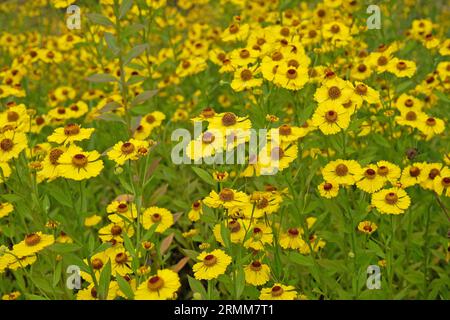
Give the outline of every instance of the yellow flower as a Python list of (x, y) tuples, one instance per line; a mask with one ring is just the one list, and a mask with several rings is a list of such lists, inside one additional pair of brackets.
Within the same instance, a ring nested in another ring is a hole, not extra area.
[(246, 39), (248, 35), (249, 31), (249, 25), (247, 24), (242, 24), (242, 25), (237, 21), (232, 24), (226, 29), (223, 32), (221, 37), (222, 41), (227, 42), (241, 41)]
[(131, 266), (132, 260), (131, 254), (125, 250), (122, 246), (118, 246), (109, 252), (109, 257), (111, 262), (112, 272), (113, 275), (119, 275), (124, 276), (128, 274), (131, 274), (132, 272)]
[(123, 233), (125, 232), (130, 239), (134, 234), (134, 229), (132, 225), (128, 225), (123, 221), (122, 221), (118, 223), (112, 223), (102, 228), (98, 231), (99, 237), (103, 242), (109, 242), (114, 241), (115, 244), (117, 242), (122, 243), (123, 241)]
[(168, 210), (164, 208), (161, 208), (154, 206), (145, 210), (142, 215), (142, 219), (143, 227), (148, 230), (154, 223), (159, 224), (156, 228), (156, 232), (162, 233), (173, 225), (174, 221), (172, 213)]
[(279, 243), (282, 248), (287, 249), (298, 249), (305, 245), (305, 241), (302, 239), (301, 235), (303, 232), (303, 230), (296, 228), (290, 228), (286, 232), (281, 234), (279, 239)]
[(176, 293), (181, 286), (180, 280), (178, 274), (171, 270), (167, 269), (158, 270), (156, 275), (152, 276), (147, 281), (142, 282), (135, 293), (135, 300), (168, 300), (174, 299)]
[(0, 183), (1, 183), (5, 182), (7, 178), (11, 175), (11, 169), (8, 163), (0, 162)]
[(255, 260), (244, 268), (245, 277), (245, 281), (250, 284), (256, 286), (258, 286), (263, 285), (269, 281), (270, 277), (270, 269), (268, 265)]
[(84, 225), (87, 227), (92, 227), (96, 225), (102, 220), (101, 216), (95, 215), (94, 213), (94, 215), (87, 217), (86, 217), (84, 221)]
[(415, 74), (416, 70), (416, 64), (412, 61), (402, 60), (395, 58), (393, 58), (393, 59), (389, 61), (387, 68), (388, 71), (394, 74), (398, 77), (406, 77), (410, 78)]
[[(101, 273), (103, 269), (108, 262), (110, 258), (104, 251), (95, 254), (90, 257), (90, 264), (94, 273), (95, 277), (98, 281), (100, 278)], [(91, 283), (93, 282), (91, 273), (80, 270), (80, 276), (85, 280)], [(88, 259), (84, 259), (85, 265), (89, 265)]]
[(203, 251), (197, 258), (200, 262), (196, 263), (193, 267), (194, 277), (199, 280), (211, 280), (217, 278), (219, 275), (224, 274), (228, 266), (232, 260), (225, 252), (219, 249), (216, 249), (209, 253)]
[(361, 175), (362, 169), (358, 162), (354, 160), (339, 160), (341, 159), (329, 162), (322, 170), (322, 174), (324, 178), (324, 180), (333, 183), (348, 185), (352, 185), (357, 181), (359, 176)]
[(261, 86), (263, 82), (263, 78), (254, 77), (259, 73), (259, 69), (256, 67), (244, 67), (236, 70), (234, 74), (234, 78), (231, 83), (231, 87), (234, 91), (239, 92), (248, 89)]
[(368, 221), (363, 221), (358, 224), (358, 229), (359, 231), (370, 235), (371, 234), (376, 231), (378, 227), (377, 226), (374, 222)]
[(335, 134), (345, 129), (349, 126), (350, 122), (350, 114), (342, 105), (336, 104), (332, 104), (326, 103), (319, 106), (315, 111), (312, 117), (312, 124), (318, 127), (323, 134), (328, 135)]
[(64, 147), (58, 147), (50, 150), (42, 161), (41, 163), (42, 169), (38, 172), (38, 176), (42, 178), (43, 179), (47, 179), (52, 180), (56, 178), (60, 175), (59, 168), (59, 160), (61, 156), (66, 150)]
[(443, 165), (444, 164), (438, 163), (431, 163), (429, 164), (425, 164), (425, 167), (422, 169), (426, 172), (424, 174), (426, 178), (426, 179), (421, 182), (420, 185), (424, 188), (429, 190), (433, 190), (434, 188), (434, 179), (436, 179), (436, 177), (440, 176)]
[(149, 144), (147, 141), (143, 141), (132, 139), (128, 140), (130, 141), (124, 142), (120, 141), (114, 145), (112, 149), (107, 153), (109, 159), (114, 160), (118, 165), (122, 165), (128, 160), (137, 160), (141, 154), (141, 150), (148, 150)]
[(343, 103), (347, 102), (352, 93), (351, 87), (349, 86), (348, 82), (342, 79), (336, 77), (336, 78), (327, 81), (320, 87), (316, 91), (314, 95), (314, 99), (319, 103), (319, 106), (325, 104), (329, 107), (334, 107)]
[(437, 176), (434, 180), (434, 189), (437, 194), (440, 195), (444, 193), (445, 196), (450, 197), (450, 170), (448, 167), (444, 167), (441, 172), (440, 176)]
[(372, 199), (371, 204), (377, 208), (380, 213), (385, 214), (400, 214), (404, 213), (406, 209), (410, 206), (411, 201), (409, 196), (403, 189), (395, 188), (391, 188), (389, 189), (384, 189), (376, 193), (372, 194)]
[(209, 196), (203, 199), (203, 203), (209, 207), (213, 208), (217, 208), (222, 206), (228, 209), (234, 207), (238, 207), (243, 206), (249, 203), (249, 199), (248, 195), (243, 192), (234, 190), (229, 188), (224, 188), (218, 193), (214, 190), (210, 192)]
[(24, 150), (27, 146), (28, 141), (25, 133), (9, 130), (0, 133), (0, 163), (9, 161), (10, 159), (17, 158), (23, 149)]
[(385, 183), (385, 179), (377, 173), (378, 169), (376, 165), (371, 164), (364, 168), (360, 175), (360, 179), (356, 179), (359, 180), (356, 184), (357, 187), (362, 190), (369, 193), (373, 193), (379, 190), (383, 187)]
[(273, 241), (273, 237), (271, 228), (262, 223), (258, 223), (248, 229), (248, 234), (251, 236), (245, 241), (244, 246), (246, 248), (250, 248), (255, 250), (260, 251), (264, 250), (264, 246), (267, 244), (271, 245)]
[(197, 200), (192, 204), (191, 209), (188, 214), (188, 216), (189, 220), (194, 222), (199, 220), (200, 218), (203, 213), (202, 206), (202, 202), (198, 200)]
[(2, 218), (8, 216), (14, 209), (13, 205), (11, 203), (5, 202), (4, 203), (0, 203), (0, 218)]
[(109, 212), (108, 219), (115, 223), (123, 222), (124, 218), (131, 220), (136, 219), (137, 215), (137, 209), (135, 204), (130, 202), (130, 200), (126, 200), (122, 201), (115, 200), (108, 204), (106, 210), (108, 214)]
[(17, 300), (21, 295), (22, 294), (18, 291), (15, 291), (8, 294), (4, 294), (2, 297), (2, 300)]
[(87, 139), (89, 139), (95, 129), (93, 128), (82, 128), (77, 124), (72, 123), (65, 126), (66, 127), (61, 127), (54, 130), (54, 132), (46, 139), (50, 142), (54, 142), (59, 144), (63, 144), (65, 145), (75, 141), (81, 141)]
[(297, 292), (295, 291), (295, 287), (291, 286), (287, 286), (277, 283), (276, 283), (270, 288), (263, 288), (261, 291), (259, 299), (262, 300), (295, 300), (297, 297)]
[(403, 188), (409, 187), (415, 185), (415, 184), (419, 184), (426, 180), (427, 176), (426, 175), (426, 163), (415, 163), (411, 165), (404, 168), (400, 179), (400, 183), (401, 183)]
[[(240, 222), (236, 220), (231, 220), (227, 223), (226, 227), (228, 228), (230, 234), (230, 238), (232, 243), (241, 243), (244, 239), (246, 233), (245, 228), (247, 228), (243, 225), (242, 221)], [(222, 224), (216, 224), (213, 229), (213, 233), (215, 237), (215, 239), (219, 242), (224, 246), (225, 244), (222, 237), (222, 233), (221, 228), (223, 227)]]
[(26, 236), (24, 240), (19, 243), (14, 245), (13, 248), (12, 253), (16, 256), (20, 258), (22, 257), (31, 255), (41, 251), (54, 243), (54, 239), (53, 235), (49, 235), (43, 234), (39, 231), (40, 232), (32, 233)]
[[(87, 288), (79, 290), (77, 293), (76, 299), (79, 300), (100, 300), (100, 298), (93, 282)], [(117, 296), (117, 292), (119, 288), (117, 282), (113, 281), (112, 280), (109, 284), (108, 293), (106, 300), (114, 300)]]
[(427, 141), (436, 135), (443, 133), (445, 129), (445, 122), (441, 119), (434, 117), (428, 117), (425, 119), (420, 119), (420, 121), (417, 125), (417, 127), (420, 131), (426, 135)]
[(87, 152), (76, 146), (72, 145), (58, 158), (59, 168), (59, 173), (62, 177), (75, 180), (79, 180), (88, 179), (93, 177), (98, 176), (103, 168), (103, 161), (99, 159), (100, 155), (97, 151)]
[(339, 191), (339, 184), (337, 183), (332, 183), (323, 181), (318, 187), (319, 192), (322, 197), (330, 199), (335, 197), (338, 195)]

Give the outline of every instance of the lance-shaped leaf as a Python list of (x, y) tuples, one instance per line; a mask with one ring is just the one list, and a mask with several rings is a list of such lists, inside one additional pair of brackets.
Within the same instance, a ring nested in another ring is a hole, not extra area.
[(126, 65), (132, 61), (135, 58), (144, 52), (148, 47), (148, 45), (146, 44), (141, 44), (132, 48), (125, 57), (124, 62), (125, 66)]
[(97, 13), (88, 13), (87, 16), (89, 20), (96, 24), (108, 27), (114, 27), (114, 23), (108, 18), (107, 17)]
[(125, 16), (132, 6), (133, 5), (133, 1), (131, 0), (123, 0), (120, 6), (119, 11), (119, 19), (121, 19)]
[(105, 35), (105, 40), (109, 49), (111, 50), (114, 55), (117, 55), (120, 51), (119, 47), (118, 47), (116, 39), (111, 33), (107, 32), (105, 32), (104, 37)]
[(88, 76), (86, 79), (87, 81), (99, 83), (109, 82), (113, 82), (117, 79), (113, 76), (109, 74), (93, 74), (95, 75)]
[(131, 106), (135, 106), (143, 103), (151, 98), (156, 94), (158, 90), (154, 89), (156, 90), (150, 90), (144, 91), (135, 97), (136, 98), (132, 101)]

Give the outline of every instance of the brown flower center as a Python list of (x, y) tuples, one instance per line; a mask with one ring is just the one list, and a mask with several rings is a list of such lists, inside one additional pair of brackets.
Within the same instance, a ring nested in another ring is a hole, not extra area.
[(317, 36), (317, 32), (315, 30), (311, 30), (308, 32), (308, 36), (311, 38), (315, 38)]
[(77, 135), (80, 131), (80, 127), (76, 124), (69, 124), (64, 127), (64, 133), (66, 136), (70, 136)]
[(386, 176), (389, 172), (389, 171), (388, 167), (384, 166), (380, 166), (377, 171), (377, 173), (381, 176)]
[(117, 236), (121, 235), (122, 231), (122, 228), (120, 226), (116, 225), (114, 225), (111, 229), (111, 233), (113, 236)]
[(152, 215), (151, 214), (151, 219), (153, 223), (156, 223), (161, 221), (162, 220), (162, 216), (160, 214), (156, 213)]
[(343, 177), (341, 176), (345, 176), (347, 175), (349, 170), (348, 171), (348, 167), (344, 164), (340, 164), (336, 166), (335, 172), (338, 176)]
[(104, 265), (102, 260), (98, 258), (96, 258), (91, 261), (91, 264), (94, 270), (98, 270), (102, 268), (103, 266)]
[(14, 146), (14, 141), (8, 138), (4, 138), (0, 143), (0, 148), (4, 151), (10, 151)]
[(367, 69), (366, 65), (364, 64), (360, 64), (357, 69), (358, 71), (362, 73), (366, 71)]
[(215, 112), (213, 108), (209, 107), (206, 107), (208, 108), (203, 109), (201, 115), (205, 118), (212, 118), (215, 114)]
[(334, 24), (331, 28), (330, 31), (334, 34), (339, 33), (340, 29), (339, 25)]
[(120, 253), (118, 253), (115, 257), (115, 262), (119, 264), (124, 264), (128, 261), (128, 257), (126, 253), (122, 252)]
[(412, 107), (414, 105), (414, 101), (411, 99), (407, 99), (406, 101), (405, 99), (404, 105), (409, 108), (410, 107)]
[(88, 159), (85, 155), (81, 154), (77, 154), (72, 157), (72, 164), (76, 167), (81, 168), (85, 167), (88, 163)]
[(411, 177), (416, 177), (420, 175), (421, 171), (418, 167), (412, 166), (409, 171)]
[(374, 170), (370, 168), (366, 170), (365, 173), (365, 177), (368, 179), (374, 179), (376, 175), (376, 174), (375, 170)]
[(235, 114), (230, 112), (228, 112), (224, 114), (221, 121), (224, 126), (232, 126), (236, 124), (237, 122), (237, 118)]
[(248, 69), (245, 69), (241, 71), (240, 76), (243, 81), (247, 81), (251, 80), (253, 76), (252, 72)]
[(444, 187), (449, 187), (450, 185), (450, 177), (446, 177), (442, 179), (442, 182), (441, 182)]
[(367, 88), (368, 87), (363, 84), (358, 84), (356, 87), (356, 92), (360, 95), (366, 95), (368, 90)]
[(397, 63), (396, 68), (399, 70), (405, 70), (407, 67), (406, 63), (402, 61), (401, 61)]
[(41, 237), (37, 234), (33, 233), (28, 235), (25, 237), (25, 244), (28, 246), (34, 246), (38, 244), (41, 241)]
[(297, 78), (297, 71), (294, 69), (288, 69), (288, 71), (286, 73), (286, 77), (289, 79), (293, 79)]
[(241, 227), (238, 221), (234, 220), (230, 222), (229, 221), (228, 226), (229, 230), (233, 233), (235, 233), (239, 231), (240, 231)]
[(250, 269), (253, 271), (257, 272), (261, 270), (262, 268), (262, 264), (258, 261), (253, 261), (250, 265)]
[(406, 120), (411, 121), (415, 121), (417, 118), (417, 116), (415, 112), (411, 111), (409, 111), (406, 115)]
[(289, 125), (285, 124), (281, 126), (280, 126), (279, 130), (279, 134), (284, 136), (288, 136), (292, 133), (292, 129)]
[(279, 61), (283, 59), (283, 54), (281, 52), (277, 51), (273, 53), (272, 56), (272, 60), (275, 61)]
[(120, 203), (117, 207), (116, 211), (119, 213), (124, 213), (128, 211), (128, 205), (124, 203)]
[(121, 148), (121, 152), (126, 155), (133, 153), (134, 149), (135, 151), (135, 145), (130, 142), (126, 142), (122, 144)]
[(388, 63), (388, 59), (384, 56), (380, 56), (377, 60), (377, 64), (380, 66), (383, 66), (387, 64)]
[(250, 57), (250, 52), (246, 49), (242, 49), (240, 52), (239, 56), (241, 57), (239, 58), (246, 59)]
[(236, 24), (232, 24), (229, 28), (229, 32), (232, 34), (234, 34), (238, 32), (239, 30), (239, 26)]
[(208, 131), (204, 133), (202, 137), (202, 142), (206, 144), (210, 144), (214, 142), (215, 141), (215, 137), (214, 134)]
[(332, 185), (332, 184), (327, 182), (327, 183), (324, 184), (323, 187), (324, 190), (327, 191), (331, 190), (333, 186)]
[(284, 291), (282, 287), (277, 285), (278, 286), (274, 286), (271, 290), (271, 295), (274, 297), (278, 297), (282, 295)]
[(7, 114), (7, 118), (9, 122), (14, 122), (18, 120), (19, 118), (19, 114), (17, 112), (13, 111), (8, 111)]
[(430, 117), (430, 119), (429, 117), (426, 121), (426, 124), (429, 126), (434, 126), (436, 125), (436, 121), (435, 118)]
[(219, 194), (219, 198), (223, 201), (226, 202), (235, 200), (234, 199), (234, 193), (231, 189), (227, 188), (224, 188)]
[(164, 285), (164, 281), (161, 277), (157, 276), (154, 276), (150, 278), (147, 283), (147, 286), (150, 291), (157, 291), (161, 289)]
[(332, 110), (328, 111), (325, 115), (325, 118), (328, 122), (332, 123), (337, 121), (338, 116), (337, 112), (336, 112)]
[(437, 176), (441, 173), (440, 172), (438, 169), (434, 168), (430, 170), (428, 177), (432, 180), (434, 180), (436, 176)]
[(154, 123), (156, 120), (154, 116), (153, 115), (150, 115), (146, 116), (146, 122), (150, 124)]
[(217, 258), (214, 255), (210, 254), (206, 256), (203, 261), (204, 265), (206, 265), (208, 267), (214, 266), (217, 262)]
[(385, 202), (391, 205), (393, 205), (398, 202), (398, 197), (396, 193), (392, 192), (388, 193), (387, 193), (385, 197)]
[(292, 228), (288, 229), (288, 235), (292, 237), (297, 237), (299, 234), (299, 230), (296, 228)]
[(341, 95), (341, 91), (337, 86), (333, 86), (328, 89), (328, 94), (329, 98), (334, 100), (339, 98)]
[(264, 197), (263, 197), (258, 201), (257, 208), (259, 209), (263, 209), (267, 207), (268, 207), (269, 203), (268, 199)]

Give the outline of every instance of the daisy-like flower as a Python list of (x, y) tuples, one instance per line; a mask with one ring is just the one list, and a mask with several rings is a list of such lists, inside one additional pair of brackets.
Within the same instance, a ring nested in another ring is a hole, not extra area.
[(338, 183), (334, 183), (323, 181), (318, 187), (319, 192), (322, 197), (329, 199), (333, 198), (337, 196), (339, 192), (339, 185)]
[(370, 235), (376, 231), (378, 227), (374, 222), (368, 221), (363, 221), (358, 224), (358, 230), (363, 233), (368, 234)]
[(0, 162), (0, 183), (3, 183), (11, 174), (11, 169), (8, 163), (2, 162)]
[[(79, 300), (100, 300), (100, 298), (93, 282), (87, 288), (79, 290), (77, 293), (76, 299)], [(108, 294), (105, 300), (114, 300), (117, 296), (117, 292), (119, 288), (119, 287), (116, 281), (112, 281), (109, 283)]]
[(4, 203), (0, 203), (0, 218), (2, 218), (8, 216), (14, 209), (13, 205), (11, 203), (5, 202)]
[(194, 277), (199, 280), (211, 280), (217, 278), (219, 275), (224, 274), (228, 266), (232, 261), (231, 257), (226, 254), (223, 250), (217, 249), (209, 253), (203, 251), (197, 258), (198, 262), (193, 267)]
[[(37, 260), (37, 256), (36, 254), (32, 254), (21, 257), (16, 256), (14, 250), (12, 251), (6, 252), (4, 256), (2, 258), (6, 259), (3, 261), (4, 265), (4, 268), (7, 268), (11, 270), (16, 270), (27, 267), (28, 266), (34, 264)], [(2, 268), (2, 262), (0, 262), (0, 271)]]
[(114, 145), (112, 149), (108, 153), (107, 151), (108, 158), (116, 162), (117, 165), (122, 165), (128, 160), (137, 160), (144, 149), (146, 153), (150, 144), (146, 141), (137, 140), (133, 139), (129, 139), (131, 140), (124, 142), (120, 141)]
[(214, 118), (213, 117), (209, 123), (208, 130), (217, 129), (222, 131), (224, 136), (232, 133), (239, 130), (243, 131), (251, 129), (252, 125), (251, 121), (245, 117), (239, 117), (235, 114), (231, 112), (227, 112), (225, 113), (217, 114)]
[(8, 301), (17, 300), (18, 300), (18, 299), (21, 295), (22, 294), (18, 291), (15, 291), (10, 293), (2, 295), (2, 300)]
[(401, 169), (398, 166), (387, 161), (378, 161), (376, 165), (377, 165), (377, 175), (388, 181), (392, 184), (396, 182), (400, 177), (401, 173)]
[(294, 142), (298, 140), (298, 139), (303, 137), (308, 133), (304, 129), (296, 126), (291, 126), (287, 124), (283, 124), (278, 128), (271, 129), (268, 133), (268, 139), (272, 138), (271, 137), (271, 136), (275, 136), (279, 138), (281, 142)]
[(426, 164), (427, 163), (415, 163), (413, 164), (408, 166), (403, 169), (402, 174), (400, 179), (400, 183), (401, 183), (403, 188), (409, 187), (422, 182), (427, 179)]
[(318, 107), (315, 111), (312, 117), (312, 124), (320, 129), (321, 132), (326, 135), (336, 134), (342, 130), (344, 130), (349, 126), (350, 122), (350, 114), (342, 105), (336, 104), (323, 104)]
[(305, 242), (302, 238), (303, 230), (302, 230), (298, 228), (289, 228), (288, 230), (280, 235), (279, 243), (282, 248), (287, 249), (298, 249), (302, 247), (305, 243)]
[(364, 100), (365, 101), (369, 104), (375, 104), (380, 102), (380, 100), (379, 93), (365, 84), (361, 82), (355, 82), (354, 93), (352, 96), (352, 99), (355, 100), (356, 104), (359, 106), (363, 105), (362, 104)]
[(37, 253), (41, 251), (54, 243), (54, 239), (53, 235), (47, 235), (40, 232), (32, 233), (27, 235), (24, 240), (19, 243), (14, 245), (13, 248), (12, 253), (16, 256), (20, 258), (25, 256), (29, 256), (33, 254)]
[(0, 133), (0, 163), (6, 162), (13, 158), (17, 158), (19, 155), (27, 146), (28, 141), (25, 133), (11, 130), (7, 130)]
[(273, 237), (271, 228), (262, 223), (258, 223), (248, 229), (248, 234), (251, 236), (245, 241), (244, 246), (245, 248), (249, 248), (260, 251), (260, 250), (264, 250), (264, 246), (267, 244), (272, 244), (273, 240)]
[(59, 166), (58, 170), (60, 175), (65, 178), (76, 180), (88, 179), (93, 177), (98, 176), (103, 168), (103, 161), (99, 159), (101, 155), (96, 151), (88, 152), (82, 150), (79, 146), (71, 145), (58, 159)]
[(100, 229), (98, 232), (100, 239), (104, 242), (109, 242), (114, 241), (115, 244), (117, 242), (122, 243), (123, 241), (123, 233), (126, 233), (130, 239), (134, 234), (134, 229), (131, 224), (126, 226), (125, 222), (122, 221), (118, 223), (112, 223)]
[(147, 280), (141, 283), (135, 293), (135, 300), (170, 300), (175, 298), (175, 295), (181, 286), (180, 280), (178, 274), (171, 270), (167, 269), (158, 270), (156, 275), (152, 276)]
[(124, 217), (130, 220), (137, 218), (137, 209), (135, 205), (130, 198), (121, 199), (117, 198), (117, 199), (108, 204), (106, 208), (106, 212), (109, 213), (108, 218), (111, 221), (116, 223), (124, 220), (123, 217)]
[(115, 275), (119, 275), (124, 276), (128, 274), (131, 274), (132, 272), (131, 266), (132, 260), (131, 254), (125, 250), (125, 248), (120, 245), (120, 246), (115, 247), (114, 249), (109, 252), (109, 259), (111, 260), (112, 274)]
[(434, 189), (437, 194), (440, 195), (444, 194), (445, 196), (450, 197), (450, 170), (448, 167), (444, 167), (441, 171), (441, 174), (434, 179)]
[[(90, 264), (97, 280), (101, 279), (100, 278), (101, 273), (103, 269), (109, 260), (111, 258), (106, 254), (107, 253), (103, 251), (98, 253), (97, 253), (90, 257)], [(80, 276), (85, 280), (91, 283), (93, 282), (91, 273), (90, 273), (80, 270)], [(87, 265), (89, 264), (87, 259), (84, 259), (84, 261)]]
[(388, 64), (387, 70), (395, 75), (400, 78), (401, 77), (406, 77), (410, 78), (415, 74), (416, 70), (416, 65), (414, 61), (401, 60), (397, 58), (393, 58)]
[(423, 106), (423, 102), (413, 96), (405, 94), (401, 94), (398, 98), (395, 103), (395, 107), (402, 113), (406, 113), (410, 111), (419, 112), (422, 110)]
[(256, 76), (259, 74), (259, 69), (256, 67), (242, 67), (244, 68), (237, 69), (234, 74), (234, 78), (231, 83), (231, 87), (234, 91), (238, 92), (256, 87), (260, 87), (263, 83), (263, 79)]
[(214, 208), (223, 207), (229, 209), (235, 207), (241, 207), (249, 203), (249, 199), (248, 195), (243, 192), (234, 190), (229, 188), (224, 188), (218, 193), (213, 190), (204, 200), (203, 198), (203, 203), (209, 207)]
[(259, 261), (255, 260), (244, 268), (245, 280), (248, 283), (252, 285), (257, 286), (263, 285), (269, 281), (270, 277), (270, 269), (268, 265), (264, 264)]
[(282, 197), (278, 194), (274, 192), (264, 191), (256, 191), (251, 194), (250, 200), (250, 204), (244, 208), (245, 218), (250, 219), (253, 215), (253, 218), (260, 218), (266, 215), (270, 215), (278, 210), (282, 201)]
[(355, 183), (361, 175), (362, 169), (359, 163), (354, 160), (339, 160), (341, 159), (329, 162), (322, 170), (322, 174), (324, 178), (324, 180), (333, 183), (348, 185), (351, 185)]
[[(309, 242), (314, 252), (317, 252), (323, 248), (326, 244), (326, 242), (320, 238), (319, 238), (314, 234), (310, 234), (309, 238)], [(311, 250), (310, 247), (306, 241), (305, 241), (301, 247), (299, 248), (299, 252), (304, 255), (310, 254)]]
[(426, 117), (425, 119), (420, 121), (417, 126), (418, 129), (424, 134), (425, 134), (427, 140), (431, 139), (431, 138), (444, 132), (445, 128), (445, 122), (441, 119), (434, 117)]
[(352, 93), (352, 90), (347, 81), (336, 77), (333, 79), (325, 81), (322, 86), (317, 89), (314, 95), (314, 99), (319, 103), (319, 106), (325, 104), (329, 106), (341, 105), (346, 102), (347, 102)]
[(186, 152), (187, 156), (191, 159), (196, 160), (203, 158), (211, 157), (221, 153), (224, 149), (224, 137), (222, 131), (217, 129), (209, 129), (204, 132), (196, 139), (189, 142), (186, 148)]
[(139, 140), (143, 140), (147, 138), (155, 128), (161, 126), (162, 122), (166, 118), (165, 114), (159, 111), (155, 111), (150, 113), (143, 116), (138, 127), (136, 129), (134, 133), (134, 138)]
[(273, 141), (269, 141), (261, 150), (258, 156), (258, 162), (261, 167), (261, 169), (267, 173), (281, 171), (289, 167), (290, 163), (292, 163), (298, 156), (298, 147), (296, 143), (276, 143)]
[(294, 300), (296, 299), (298, 294), (297, 293), (294, 286), (287, 286), (277, 283), (276, 283), (270, 288), (263, 288), (261, 291), (259, 298), (261, 300)]
[(421, 182), (420, 185), (424, 188), (429, 190), (433, 190), (434, 188), (434, 179), (439, 176), (443, 166), (443, 164), (439, 163), (432, 163), (428, 164), (425, 164), (425, 167), (424, 167), (426, 179)]
[(395, 188), (388, 189), (384, 189), (376, 193), (372, 194), (372, 198), (371, 202), (373, 206), (377, 208), (380, 213), (385, 214), (400, 214), (404, 213), (406, 209), (410, 206), (411, 201), (409, 196), (403, 189)]
[(62, 127), (58, 128), (54, 130), (54, 132), (46, 139), (50, 142), (53, 142), (66, 145), (75, 141), (81, 141), (90, 138), (95, 129), (93, 128), (82, 128), (77, 124), (72, 123)]
[(161, 233), (168, 229), (173, 225), (174, 221), (172, 213), (168, 210), (164, 208), (160, 208), (155, 206), (152, 206), (144, 211), (142, 215), (142, 219), (143, 227), (148, 230), (154, 224), (158, 224), (155, 231)]
[(385, 179), (377, 173), (378, 169), (379, 168), (375, 165), (368, 165), (367, 167), (363, 168), (362, 173), (360, 179), (357, 179), (356, 186), (360, 189), (364, 191), (369, 193), (373, 193), (379, 190), (383, 187), (385, 183)]
[(58, 148), (54, 148), (49, 151), (41, 162), (42, 169), (38, 172), (39, 177), (43, 179), (47, 179), (52, 180), (58, 177), (59, 175), (59, 162), (60, 156), (64, 153), (66, 149), (63, 147), (56, 147)]
[(193, 222), (198, 221), (203, 213), (202, 204), (203, 203), (199, 200), (197, 200), (193, 202), (191, 206), (191, 210), (189, 211), (188, 216), (189, 220)]
[[(241, 243), (244, 239), (246, 232), (245, 227), (242, 222), (243, 221), (239, 222), (238, 220), (233, 219), (228, 222), (226, 226), (228, 229), (230, 234), (230, 238), (232, 243)], [(214, 235), (216, 240), (224, 246), (225, 244), (222, 237), (222, 224), (216, 224), (213, 229), (213, 233)]]

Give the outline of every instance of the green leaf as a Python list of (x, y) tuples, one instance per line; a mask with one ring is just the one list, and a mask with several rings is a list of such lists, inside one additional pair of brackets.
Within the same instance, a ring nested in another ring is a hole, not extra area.
[(150, 90), (144, 91), (135, 97), (131, 104), (132, 107), (143, 103), (148, 100), (154, 96), (155, 96), (158, 91), (157, 89), (153, 90)]
[(137, 24), (133, 24), (126, 27), (122, 30), (122, 34), (124, 38), (127, 38), (132, 35), (136, 33), (145, 28), (144, 25), (143, 25), (139, 23), (135, 23)]
[(125, 124), (125, 122), (121, 117), (116, 114), (109, 112), (100, 115), (96, 117), (98, 119), (109, 122), (120, 122)]
[(195, 292), (199, 293), (202, 295), (202, 299), (206, 299), (207, 298), (207, 294), (205, 289), (200, 281), (188, 275), (188, 280), (190, 287), (194, 293)]
[(116, 279), (120, 289), (125, 295), (127, 298), (131, 300), (134, 299), (134, 293), (130, 285), (122, 276), (118, 275), (117, 277), (116, 275)]
[(237, 289), (236, 296), (236, 297), (238, 300), (245, 288), (245, 276), (243, 268), (238, 268), (237, 272), (236, 273), (236, 280), (237, 284), (236, 291)]
[(61, 260), (57, 262), (54, 273), (53, 274), (53, 281), (52, 283), (53, 287), (56, 287), (58, 284), (61, 278), (62, 270), (62, 262)]
[(148, 45), (146, 44), (141, 44), (132, 48), (125, 57), (124, 60), (124, 65), (126, 65), (132, 61), (135, 58), (144, 52), (148, 47)]
[(48, 188), (49, 194), (58, 202), (63, 205), (68, 207), (72, 207), (73, 206), (71, 196), (70, 198), (70, 193), (64, 192), (64, 189), (61, 188), (56, 186), (52, 186), (51, 188)]
[(104, 251), (112, 246), (112, 244), (108, 242), (104, 243), (103, 243), (96, 248), (92, 253), (92, 255), (93, 255), (100, 252)]
[(104, 113), (108, 112), (113, 111), (121, 107), (121, 104), (115, 101), (113, 101), (108, 103), (99, 110), (99, 112)]
[(108, 262), (103, 269), (100, 276), (99, 283), (99, 295), (102, 299), (106, 299), (108, 295), (110, 281), (111, 275), (111, 260), (108, 260)]
[(89, 76), (85, 79), (90, 82), (100, 83), (111, 82), (115, 82), (116, 80), (117, 79), (113, 76), (109, 74), (96, 74)]
[(132, 6), (133, 5), (133, 1), (131, 0), (123, 0), (120, 6), (119, 11), (119, 19), (121, 19), (125, 16)]
[(107, 17), (97, 13), (89, 13), (85, 15), (89, 18), (87, 19), (91, 20), (93, 23), (108, 27), (114, 27), (114, 23), (108, 18)]
[(305, 256), (301, 254), (296, 252), (292, 252), (289, 256), (290, 261), (300, 265), (310, 267), (314, 265), (314, 264), (310, 256)]
[(135, 84), (143, 81), (146, 80), (146, 77), (138, 75), (133, 75), (128, 79), (127, 84), (128, 85), (133, 85)]
[(120, 52), (120, 50), (117, 44), (116, 38), (110, 33), (109, 32), (105, 32), (104, 34), (106, 43), (108, 47), (112, 52), (115, 56), (116, 55)]
[(155, 231), (158, 226), (158, 224), (156, 223), (154, 223), (145, 234), (143, 238), (143, 241), (147, 241), (151, 239)]
[(439, 91), (435, 90), (434, 92), (437, 97), (444, 102), (449, 103), (450, 103), (450, 98), (446, 95), (443, 93)]
[(198, 167), (192, 167), (192, 170), (205, 182), (213, 186), (216, 186), (217, 184), (210, 174), (205, 170)]
[(76, 251), (80, 249), (81, 248), (79, 245), (72, 243), (55, 243), (50, 247), (49, 248), (50, 250), (57, 253), (67, 253)]
[(18, 202), (23, 200), (23, 198), (22, 197), (15, 194), (2, 194), (1, 197), (2, 198), (9, 202)]

